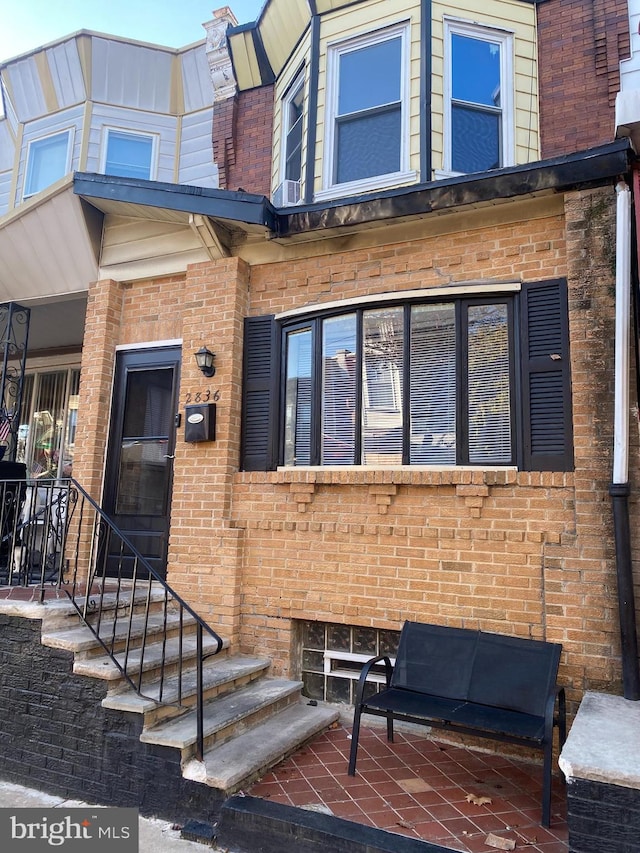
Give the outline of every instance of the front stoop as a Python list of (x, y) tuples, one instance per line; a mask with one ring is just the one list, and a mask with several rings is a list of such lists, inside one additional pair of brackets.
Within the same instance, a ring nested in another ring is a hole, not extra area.
[(248, 796), (236, 796), (229, 799), (222, 808), (216, 834), (217, 849), (229, 849), (239, 853), (339, 853), (453, 853), (450, 849), (424, 841), (407, 837), (326, 814), (289, 806)]
[[(178, 750), (183, 778), (208, 786), (222, 796), (229, 796), (249, 784), (338, 719), (340, 713), (332, 708), (310, 704), (301, 696), (302, 682), (268, 676), (270, 660), (266, 658), (232, 654), (225, 642), (221, 652), (206, 659), (203, 668), (203, 705), (204, 753), (202, 762), (196, 759), (196, 708), (195, 635), (184, 637), (179, 647), (177, 637), (161, 642), (163, 619), (152, 616), (145, 626), (136, 616), (132, 622), (136, 638), (157, 632), (157, 637), (145, 649), (144, 655), (130, 641), (127, 653), (129, 669), (136, 673), (142, 668), (142, 696), (134, 691), (70, 604), (66, 609), (61, 602), (54, 612), (46, 605), (38, 608), (31, 618), (43, 618), (41, 641), (44, 646), (73, 653), (73, 673), (106, 682), (108, 691), (101, 705), (112, 711), (141, 715), (142, 721), (141, 743)], [(100, 636), (112, 638), (112, 625), (107, 613), (100, 622)], [(161, 681), (159, 666), (163, 653), (170, 666)], [(179, 678), (176, 668), (179, 652), (187, 665)], [(214, 651), (218, 644), (204, 635), (204, 648)], [(116, 657), (123, 657), (125, 639), (123, 635), (121, 651), (116, 645)], [(123, 604), (121, 595), (117, 607)]]

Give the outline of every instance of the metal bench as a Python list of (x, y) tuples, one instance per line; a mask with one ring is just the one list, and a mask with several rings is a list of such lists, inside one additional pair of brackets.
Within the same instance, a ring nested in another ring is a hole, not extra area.
[[(558, 726), (560, 749), (566, 739), (566, 710), (564, 689), (556, 684), (561, 648), (560, 644), (464, 629), (409, 622), (404, 622), (394, 667), (387, 656), (374, 657), (365, 664), (358, 681), (348, 774), (354, 776), (362, 714), (371, 714), (387, 718), (387, 739), (392, 742), (394, 719), (532, 747), (543, 751), (542, 825), (548, 828), (550, 821), (551, 787), (554, 724)], [(387, 685), (372, 695), (367, 679), (373, 667), (380, 668), (384, 664)]]

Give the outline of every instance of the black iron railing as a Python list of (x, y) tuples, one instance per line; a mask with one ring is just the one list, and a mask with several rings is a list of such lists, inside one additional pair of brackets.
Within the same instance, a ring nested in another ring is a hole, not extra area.
[(195, 668), (196, 683), (195, 696), (197, 725), (196, 758), (203, 760), (203, 661), (222, 650), (223, 641), (171, 587), (74, 479), (50, 480), (0, 480), (0, 586), (36, 586), (42, 604), (47, 601), (46, 590), (51, 587), (64, 591), (113, 663), (135, 692), (160, 704), (182, 706), (185, 698), (194, 693), (185, 688), (185, 676)]

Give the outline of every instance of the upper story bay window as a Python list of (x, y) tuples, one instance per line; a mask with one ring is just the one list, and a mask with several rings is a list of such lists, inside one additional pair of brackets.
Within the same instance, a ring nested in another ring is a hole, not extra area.
[(28, 147), (23, 197), (26, 198), (46, 188), (61, 178), (71, 170), (71, 153), (72, 133), (71, 129), (31, 141)]
[(109, 175), (137, 178), (149, 180), (155, 178), (156, 166), (156, 137), (151, 134), (144, 134), (106, 128), (103, 142), (102, 173)]
[(448, 21), (445, 26), (447, 53), (445, 88), (446, 92), (445, 121), (445, 170), (454, 173), (473, 173), (512, 165), (514, 144), (512, 36), (507, 33), (471, 25)]
[(471, 295), (468, 287), (442, 297), (436, 293), (394, 301), (370, 302), (341, 311), (338, 304), (305, 319), (250, 318), (246, 321), (242, 468), (250, 471), (283, 466), (516, 466), (528, 470), (570, 470), (573, 464), (566, 289), (563, 279), (496, 288), (485, 295)]
[(324, 187), (318, 198), (328, 197), (389, 186), (407, 181), (409, 156), (408, 131), (408, 26), (400, 26), (381, 31), (330, 47), (328, 54), (327, 79), (327, 102), (325, 128)]

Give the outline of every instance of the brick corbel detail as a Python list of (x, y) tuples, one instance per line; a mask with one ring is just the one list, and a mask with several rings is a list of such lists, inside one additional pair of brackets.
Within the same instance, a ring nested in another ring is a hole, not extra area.
[(456, 495), (464, 499), (464, 503), (468, 507), (470, 516), (476, 518), (480, 518), (485, 499), (489, 494), (489, 487), (484, 485), (464, 485), (460, 484), (456, 486)]
[(382, 485), (373, 485), (369, 486), (369, 495), (374, 497), (377, 508), (379, 514), (386, 514), (397, 492), (397, 486), (394, 484), (384, 484)]
[(297, 504), (298, 512), (305, 512), (308, 506), (313, 500), (315, 492), (315, 483), (290, 483), (290, 493)]

